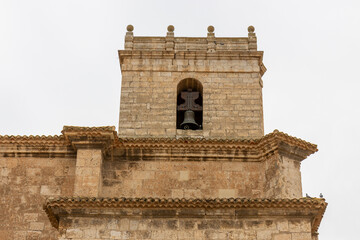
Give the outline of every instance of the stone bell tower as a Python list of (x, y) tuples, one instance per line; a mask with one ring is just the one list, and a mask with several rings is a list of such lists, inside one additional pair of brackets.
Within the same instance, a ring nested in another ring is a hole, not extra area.
[(125, 49), (119, 51), (122, 80), (119, 128), (117, 133), (114, 127), (64, 127), (62, 136), (47, 138), (3, 138), (4, 144), (8, 144), (18, 156), (19, 142), (23, 141), (27, 149), (36, 140), (46, 146), (55, 145), (59, 147), (40, 147), (50, 152), (47, 156), (59, 156), (58, 164), (64, 164), (62, 158), (68, 158), (69, 170), (64, 173), (70, 181), (71, 191), (65, 192), (46, 186), (41, 191), (49, 197), (43, 207), (52, 226), (58, 231), (59, 235), (49, 230), (49, 236), (59, 236), (60, 240), (81, 239), (189, 239), (300, 240), (317, 240), (319, 226), (327, 205), (324, 198), (303, 197), (302, 191), (300, 167), (302, 161), (318, 150), (316, 145), (275, 130), (264, 136), (262, 92), (262, 77), (266, 70), (262, 62), (263, 52), (258, 50), (254, 26), (248, 27), (248, 36), (236, 38), (215, 37), (214, 27), (209, 26), (206, 38), (174, 37), (174, 27), (170, 25), (166, 37), (138, 37), (133, 35), (133, 26), (128, 25), (125, 39)]
[[(133, 35), (133, 28), (130, 24), (127, 29), (125, 40), (125, 50), (120, 50), (119, 55), (122, 74), (122, 80), (119, 131), (119, 137), (170, 137), (193, 136), (207, 138), (261, 138), (264, 134), (262, 94), (262, 75), (267, 71), (262, 61), (263, 51), (257, 51), (256, 35), (252, 26), (248, 28), (248, 37), (231, 38), (215, 37), (213, 25), (208, 27), (207, 38), (174, 37), (174, 27), (169, 25), (166, 37), (138, 37)], [(183, 122), (184, 114), (178, 108), (182, 100), (179, 95), (189, 89), (200, 94), (198, 100), (202, 109), (194, 112), (198, 126), (197, 131), (185, 131), (179, 125)]]

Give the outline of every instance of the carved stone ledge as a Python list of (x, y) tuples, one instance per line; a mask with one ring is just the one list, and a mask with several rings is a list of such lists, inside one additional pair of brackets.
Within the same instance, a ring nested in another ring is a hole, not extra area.
[(122, 154), (129, 160), (165, 160), (170, 161), (174, 160), (179, 161), (263, 161), (274, 154), (278, 154), (288, 156), (294, 160), (301, 161), (318, 150), (316, 145), (275, 130), (275, 131), (259, 139), (214, 139), (186, 137), (182, 138), (119, 138), (119, 142), (113, 147), (117, 149), (123, 149)]
[(106, 216), (106, 215), (122, 217), (135, 216), (144, 217), (178, 217), (207, 218), (211, 217), (218, 218), (225, 215), (236, 218), (267, 216), (292, 217), (295, 215), (298, 217), (311, 218), (312, 222), (311, 230), (314, 235), (317, 231), (327, 205), (323, 198), (271, 199), (264, 198), (260, 199), (236, 198), (208, 199), (183, 199), (137, 198), (71, 198), (63, 197), (59, 198), (48, 199), (43, 207), (53, 227), (58, 228), (60, 220), (69, 216)]
[(74, 150), (81, 149), (101, 149), (105, 151), (109, 149), (113, 145), (117, 138), (117, 134), (115, 130), (115, 127), (111, 126), (99, 127), (82, 127), (68, 126), (64, 126), (62, 132), (64, 136), (66, 141), (71, 144)]

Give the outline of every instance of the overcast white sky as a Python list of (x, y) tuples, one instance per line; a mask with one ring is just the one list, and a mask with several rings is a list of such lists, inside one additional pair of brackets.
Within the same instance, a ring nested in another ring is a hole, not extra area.
[(134, 24), (134, 34), (140, 36), (165, 36), (167, 25), (175, 25), (175, 36), (206, 36), (208, 25), (215, 25), (215, 36), (230, 37), (247, 36), (247, 27), (254, 24), (258, 38), (258, 50), (265, 50), (264, 63), (268, 70), (263, 78), (264, 84), (263, 93), (266, 134), (278, 129), (296, 137), (318, 144), (319, 152), (306, 159), (302, 164), (303, 192), (317, 197), (321, 191), (329, 204), (320, 229), (320, 240), (359, 240), (360, 214), (358, 203), (360, 197), (359, 148), (360, 99), (359, 94), (360, 82), (358, 74), (360, 46), (360, 1), (343, 0), (339, 1), (292, 1), (288, 0), (278, 1), (225, 1), (187, 1), (133, 1), (50, 0), (36, 1), (0, 0), (0, 135), (59, 135), (64, 125), (97, 126), (118, 125), (121, 75), (118, 61), (117, 50), (122, 48), (127, 24)]

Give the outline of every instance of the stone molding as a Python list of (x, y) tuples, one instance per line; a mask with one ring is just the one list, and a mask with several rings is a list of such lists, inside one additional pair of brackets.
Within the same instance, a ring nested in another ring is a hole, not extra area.
[(51, 158), (55, 157), (66, 158), (70, 157), (72, 158), (76, 156), (76, 152), (68, 144), (65, 140), (63, 135), (59, 136), (55, 135), (56, 136), (10, 136), (4, 135), (6, 136), (0, 136), (0, 157), (28, 157)]
[[(133, 67), (131, 64), (128, 66), (123, 65), (125, 59), (173, 59), (196, 60), (233, 60), (258, 59), (260, 68), (259, 67), (259, 71), (250, 71), (232, 70), (231, 72), (260, 72), (262, 77), (267, 70), (263, 63), (263, 51), (218, 51), (214, 52), (200, 51), (176, 51), (172, 50), (168, 51), (156, 50), (148, 51), (150, 50), (119, 50), (118, 53), (122, 70), (123, 71), (139, 71), (139, 67)], [(142, 66), (142, 71), (165, 71), (163, 66), (150, 65), (152, 66)], [(168, 71), (186, 72), (190, 69), (180, 69), (175, 66), (168, 66), (167, 72)], [(196, 72), (215, 72), (204, 68), (197, 67)]]
[(274, 130), (273, 132), (268, 134), (261, 138), (257, 139), (235, 139), (207, 138), (193, 138), (189, 137), (173, 138), (119, 138), (119, 144), (126, 146), (137, 146), (153, 148), (154, 147), (170, 147), (170, 146), (178, 148), (187, 147), (185, 148), (192, 147), (192, 148), (207, 147), (213, 148), (220, 147), (237, 148), (241, 147), (256, 148), (257, 145), (263, 145), (269, 142), (284, 141), (288, 142), (289, 144), (296, 145), (310, 151), (317, 152), (317, 145), (311, 143), (306, 141), (299, 138), (294, 137), (280, 131)]
[(262, 62), (263, 55), (263, 51), (218, 51), (211, 53), (206, 52), (208, 51), (178, 51), (168, 50), (170, 51), (155, 50), (151, 51), (147, 50), (117, 50), (121, 61), (126, 57), (134, 59), (149, 59), (147, 58), (156, 59), (194, 59), (198, 60), (215, 59), (215, 60), (222, 59), (228, 59), (235, 60), (244, 59), (259, 58)]
[[(53, 227), (59, 229), (59, 218), (68, 215), (106, 214), (111, 209), (154, 209), (158, 210), (167, 209), (234, 209), (238, 210), (245, 209), (259, 210), (255, 211), (242, 212), (241, 215), (252, 216), (260, 215), (277, 216), (292, 216), (293, 212), (290, 210), (296, 210), (296, 215), (306, 217), (312, 218), (312, 233), (316, 234), (327, 205), (324, 198), (308, 198), (286, 199), (278, 199), (274, 198), (268, 199), (229, 198), (215, 199), (183, 199), (137, 198), (97, 198), (75, 197), (62, 197), (58, 198), (49, 198), (43, 206), (43, 208), (47, 215)], [(84, 210), (95, 210), (88, 213)], [(200, 217), (201, 214), (195, 215), (192, 217)], [(180, 217), (174, 211), (174, 216)], [(304, 213), (302, 215), (299, 210)], [(166, 211), (164, 216), (169, 211)]]
[(97, 149), (108, 150), (112, 146), (114, 141), (117, 137), (116, 130), (115, 132), (115, 127), (111, 126), (97, 127), (84, 127), (68, 126), (64, 126), (62, 132), (66, 141), (76, 150), (82, 148), (93, 149)]
[[(204, 151), (209, 151), (213, 150), (222, 151), (221, 158), (228, 158), (232, 160), (245, 159), (248, 161), (263, 161), (273, 154), (280, 154), (289, 156), (296, 160), (300, 161), (319, 150), (316, 145), (295, 137), (290, 136), (277, 130), (259, 139), (219, 139), (197, 138), (120, 138), (116, 148), (137, 149), (172, 149), (185, 150), (180, 156), (193, 155), (199, 155), (196, 153), (201, 153)], [(223, 152), (227, 150), (233, 150), (231, 151)], [(220, 156), (214, 156), (215, 159)]]
[[(156, 150), (173, 149), (184, 153), (195, 154), (201, 151), (206, 151), (219, 150), (223, 151), (228, 150), (234, 150), (227, 155), (223, 153), (223, 157), (233, 159), (236, 151), (236, 158), (243, 159), (245, 158), (254, 161), (263, 161), (270, 155), (277, 153), (289, 155), (295, 159), (301, 161), (318, 150), (316, 145), (295, 137), (290, 136), (277, 130), (259, 139), (230, 139), (192, 138), (188, 137), (180, 138), (119, 138), (114, 127), (74, 127), (65, 126), (61, 136), (0, 136), (0, 154), (7, 154), (25, 152), (40, 151), (39, 146), (45, 146), (48, 148), (41, 148), (41, 153), (56, 153), (59, 149), (50, 147), (54, 145), (66, 147), (60, 151), (71, 154), (79, 148), (102, 148), (106, 154), (111, 149), (154, 149), (156, 155)], [(31, 150), (27, 148), (22, 149), (18, 146), (33, 147)]]

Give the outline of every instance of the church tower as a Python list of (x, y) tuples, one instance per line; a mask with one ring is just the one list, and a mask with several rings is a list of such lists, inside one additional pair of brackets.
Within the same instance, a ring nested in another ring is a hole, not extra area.
[[(236, 38), (215, 37), (213, 25), (208, 27), (207, 37), (174, 37), (174, 27), (170, 25), (165, 37), (138, 37), (133, 34), (133, 26), (128, 25), (125, 40), (125, 49), (119, 51), (122, 79), (119, 128), (116, 137), (108, 133), (109, 129), (96, 128), (84, 147), (76, 128), (64, 129), (64, 136), (78, 148), (76, 174), (83, 172), (82, 159), (90, 164), (93, 175), (75, 176), (75, 198), (49, 200), (45, 208), (50, 218), (59, 219), (53, 224), (63, 231), (63, 239), (74, 239), (74, 231), (80, 231), (80, 239), (94, 239), (93, 235), (85, 237), (90, 225), (91, 229), (96, 229), (96, 239), (234, 239), (257, 240), (318, 240), (317, 231), (327, 204), (322, 198), (304, 198), (302, 194), (300, 164), (309, 155), (317, 151), (317, 146), (275, 130), (264, 137), (262, 93), (262, 77), (266, 70), (262, 62), (263, 52), (257, 50), (257, 41), (253, 26), (248, 27), (248, 37)], [(102, 144), (98, 152), (89, 152), (89, 148), (98, 148), (99, 140)], [(94, 182), (90, 192), (87, 183), (88, 178)], [(88, 161), (90, 156), (94, 163)]]
[(118, 131), (113, 127), (84, 127), (64, 126), (61, 136), (0, 136), (0, 161), (4, 185), (0, 185), (2, 203), (7, 203), (0, 206), (1, 216), (0, 233), (7, 239), (96, 240), (105, 239), (168, 239), (189, 240), (222, 239), (263, 240), (318, 240), (318, 229), (327, 204), (323, 198), (303, 197), (300, 168), (302, 161), (318, 150), (316, 145), (275, 130), (264, 136), (262, 90), (263, 84), (262, 77), (266, 70), (263, 61), (263, 52), (257, 50), (257, 40), (254, 27), (248, 27), (248, 36), (235, 38), (215, 37), (214, 26), (208, 26), (207, 37), (175, 37), (173, 26), (169, 26), (165, 37), (138, 37), (133, 34), (134, 27), (129, 24), (125, 38), (125, 49), (118, 51), (122, 75), (120, 114)]
[[(262, 61), (263, 51), (257, 51), (256, 36), (254, 32), (254, 27), (250, 26), (248, 30), (248, 37), (238, 38), (216, 38), (213, 25), (208, 27), (207, 37), (202, 38), (174, 37), (174, 27), (169, 25), (166, 37), (133, 37), (133, 28), (130, 24), (127, 29), (125, 40), (125, 50), (120, 50), (119, 55), (122, 74), (122, 80), (119, 131), (119, 136), (128, 137), (180, 137), (189, 136), (203, 138), (221, 138), (225, 139), (236, 138), (250, 139), (261, 138), (264, 134), (262, 95), (262, 75), (267, 71)], [(182, 97), (189, 90), (197, 92), (199, 96), (195, 100), (201, 108), (197, 110), (189, 110), (194, 112), (197, 131), (186, 131), (182, 125), (186, 109), (179, 109), (179, 105), (185, 101)]]

